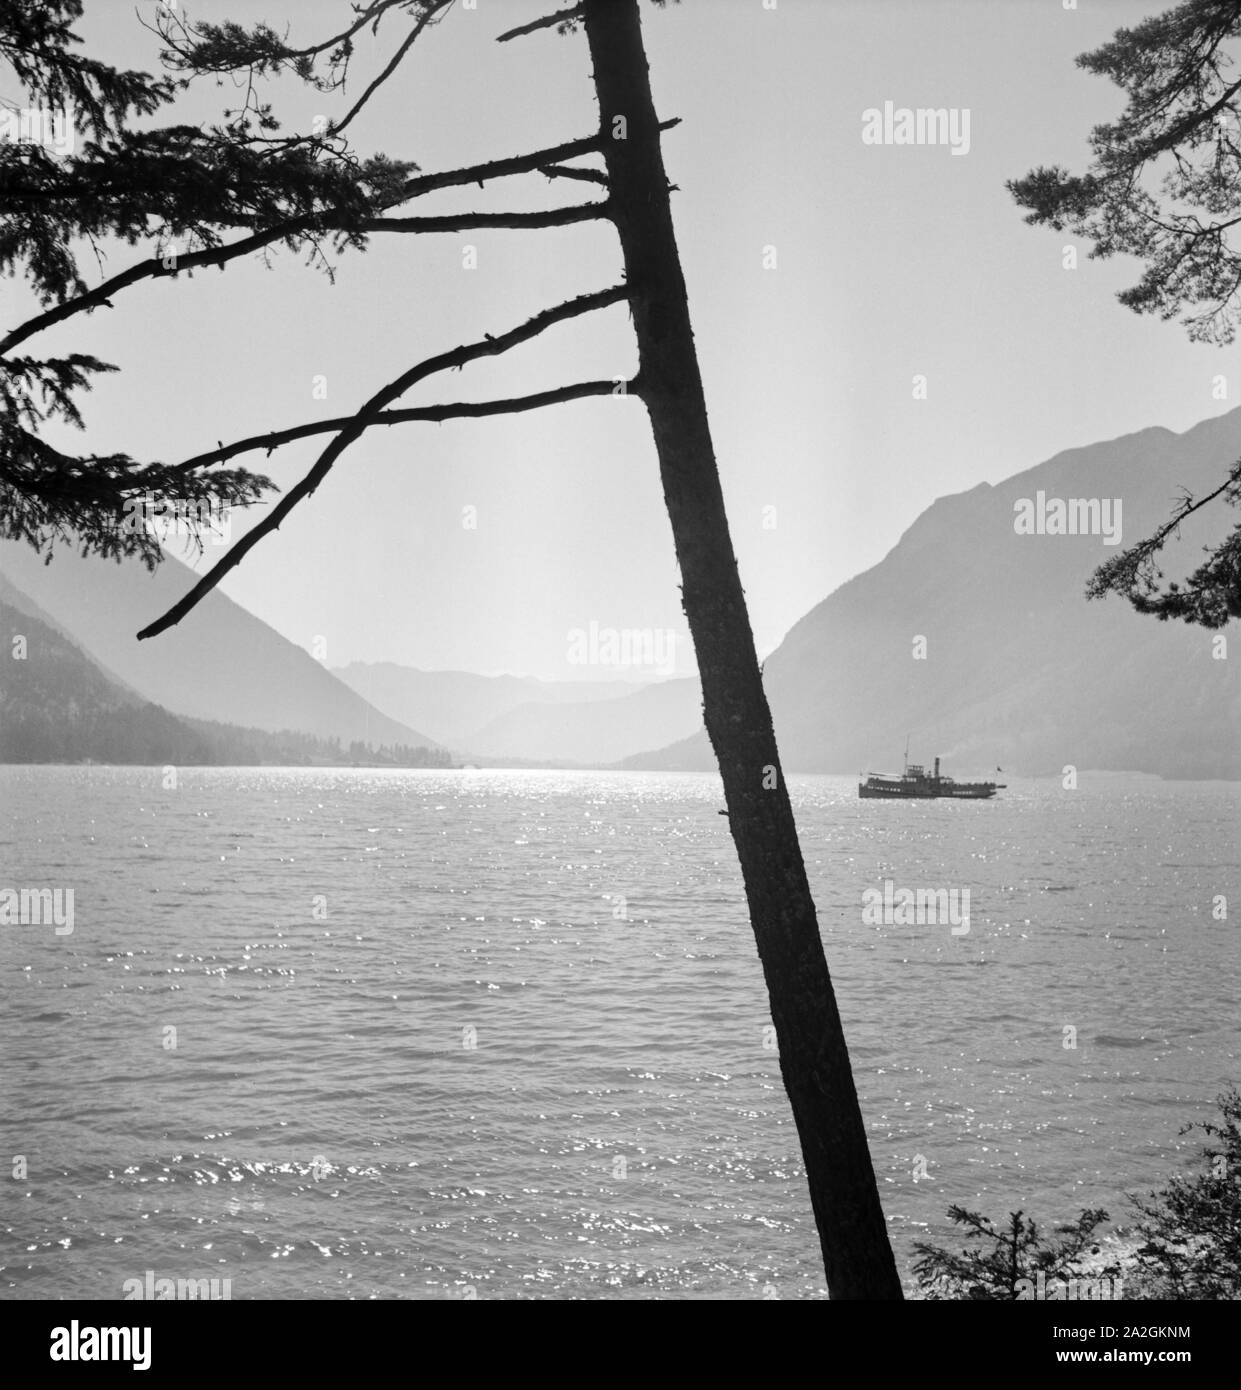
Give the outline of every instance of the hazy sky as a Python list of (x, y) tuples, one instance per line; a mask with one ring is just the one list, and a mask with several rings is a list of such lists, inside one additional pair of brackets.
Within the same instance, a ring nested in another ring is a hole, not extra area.
[[(732, 529), (760, 651), (770, 651), (794, 622), (844, 580), (877, 562), (935, 497), (1003, 478), (1064, 449), (1159, 424), (1178, 431), (1237, 402), (1212, 400), (1212, 380), (1232, 355), (1188, 342), (1180, 325), (1136, 316), (1113, 299), (1138, 276), (1134, 261), (1061, 263), (1066, 237), (1026, 226), (1003, 184), (1042, 162), (1084, 167), (1088, 129), (1120, 111), (1120, 91), (1074, 67), (1073, 57), (1166, 4), (1047, 0), (777, 0), (690, 0), (642, 13), (658, 109), (683, 123), (664, 138), (680, 245)], [(556, 677), (617, 675), (567, 663), (572, 628), (685, 629), (653, 446), (639, 403), (600, 399), (512, 417), (374, 431), (346, 454), (326, 483), (224, 583), (225, 591), (305, 648), (324, 637), (330, 665), (355, 659)], [(123, 367), (88, 399), (89, 447), (173, 460), (243, 434), (349, 411), (412, 363), (620, 278), (619, 250), (609, 224), (552, 230), (385, 237), (340, 261), (335, 285), (288, 253), (125, 291), (113, 308), (41, 336), (30, 348), (91, 351)], [(497, 46), (494, 35), (553, 8), (549, 0), (479, 0), (472, 11), (459, 4), (421, 40), (353, 129), (356, 146), (414, 160), (427, 172), (519, 153), (591, 133), (597, 123), (585, 38), (545, 32)], [(587, 377), (629, 375), (636, 361), (626, 311), (619, 306), (561, 327), (500, 359), (426, 382), (405, 403), (509, 395)], [(969, 109), (970, 150), (863, 144), (863, 111), (885, 104)], [(532, 175), (418, 200), (407, 212), (535, 208), (593, 198), (592, 186)], [(307, 43), (343, 26), (344, 0), (206, 0), (181, 7), (199, 19), (267, 20)], [(127, 0), (89, 0), (81, 33), (114, 62), (153, 67), (155, 46)], [(289, 127), (343, 107), (291, 82), (270, 89)], [(314, 441), (251, 462), (287, 488), (314, 460)], [(359, 53), (348, 101), (405, 30), (390, 21)], [(183, 107), (196, 120), (239, 95), (204, 82)], [(6, 321), (26, 307), (6, 286)], [(914, 374), (926, 374), (927, 400), (913, 399)], [(109, 274), (137, 257), (116, 247)], [(327, 377), (327, 400), (312, 399), (314, 377)], [(465, 245), (477, 246), (477, 269), (462, 268)], [(464, 507), (477, 508), (477, 529), (462, 526)]]

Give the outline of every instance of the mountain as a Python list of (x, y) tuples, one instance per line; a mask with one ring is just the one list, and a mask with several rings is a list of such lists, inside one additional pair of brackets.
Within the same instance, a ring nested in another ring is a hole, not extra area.
[(428, 672), (389, 663), (353, 663), (333, 673), (388, 716), (426, 728), (434, 738), (474, 757), (533, 762), (600, 764), (613, 763), (636, 752), (684, 736), (700, 726), (701, 706), (697, 680), (683, 679), (644, 684), (621, 681), (546, 681), (508, 676), (489, 677), (454, 671)]
[(369, 766), (449, 766), (448, 755), (436, 750), (397, 746), (376, 755), (356, 747), (345, 749), (336, 741), (288, 731), (277, 733), (175, 716), (114, 680), (52, 624), (33, 614), (37, 605), (25, 598), (20, 607), (10, 599), (24, 597), (6, 580), (0, 584), (0, 635), (7, 659), (0, 661), (0, 763), (85, 762), (154, 765), (335, 765), (359, 763)]
[(175, 714), (269, 731), (294, 730), (323, 739), (379, 745), (430, 746), (436, 741), (375, 709), (301, 649), (217, 590), (212, 591), (179, 626), (140, 644), (134, 634), (184, 595), (196, 577), (188, 567), (169, 555), (152, 575), (139, 564), (84, 557), (61, 545), (48, 565), (22, 541), (0, 541), (0, 573), (8, 601), (72, 639), (113, 679)]
[[(766, 663), (764, 675), (784, 764), (788, 771), (855, 773), (863, 769), (898, 770), (907, 734), (911, 760), (929, 763), (938, 753), (951, 775), (987, 774), (998, 766), (1015, 775), (1059, 774), (1064, 767), (1139, 771), (1180, 778), (1241, 778), (1241, 700), (1234, 671), (1241, 655), (1235, 623), (1223, 634), (1140, 616), (1118, 597), (1086, 602), (1083, 590), (1094, 566), (1166, 521), (1182, 487), (1199, 496), (1219, 485), (1241, 453), (1241, 410), (1233, 410), (1177, 435), (1161, 427), (1068, 451), (1004, 481), (938, 500), (918, 517), (880, 564), (844, 584), (798, 622)], [(1102, 535), (1018, 534), (1016, 524), (1043, 492), (1044, 515), (1055, 499), (1120, 499), (1120, 545), (1107, 546)], [(1167, 576), (1175, 578), (1201, 563), (1201, 547), (1222, 534), (1237, 518), (1219, 503), (1190, 518), (1163, 553)], [(709, 769), (715, 766), (704, 732), (625, 762), (630, 767)], [(1220, 635), (1235, 649), (1225, 660), (1216, 657)], [(925, 639), (925, 659), (915, 659), (917, 638)]]
[(473, 754), (485, 757), (562, 760), (591, 765), (615, 763), (645, 747), (680, 737), (701, 724), (701, 699), (698, 679), (684, 678), (654, 683), (624, 697), (583, 703), (527, 704), (508, 711), (466, 737), (459, 746)]
[(97, 762), (190, 763), (209, 761), (207, 740), (172, 715), (119, 685), (48, 623), (0, 597), (0, 639), (5, 647), (0, 662), (0, 762), (66, 762), (90, 759)]
[(485, 676), (460, 671), (425, 671), (392, 663), (354, 663), (334, 669), (332, 673), (373, 706), (394, 719), (426, 731), (438, 742), (459, 747), (476, 748), (471, 739), (476, 731), (521, 706), (537, 704), (584, 703), (622, 698), (642, 688), (638, 684), (622, 681), (553, 682), (507, 675)]

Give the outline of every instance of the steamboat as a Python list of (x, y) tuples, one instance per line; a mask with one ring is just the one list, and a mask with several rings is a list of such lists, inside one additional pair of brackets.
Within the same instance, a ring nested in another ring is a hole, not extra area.
[(940, 757), (935, 758), (932, 772), (928, 773), (922, 765), (908, 763), (907, 752), (903, 773), (899, 776), (892, 774), (868, 774), (858, 787), (858, 795), (862, 798), (903, 799), (941, 798), (962, 799), (984, 799), (992, 797), (1006, 785), (992, 782), (960, 782), (940, 773)]

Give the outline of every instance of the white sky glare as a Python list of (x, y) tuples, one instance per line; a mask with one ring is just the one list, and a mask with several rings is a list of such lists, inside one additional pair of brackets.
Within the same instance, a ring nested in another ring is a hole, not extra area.
[[(1074, 67), (1074, 57), (1169, 4), (1046, 0), (777, 0), (690, 0), (642, 12), (658, 110), (683, 122), (664, 137), (676, 224), (731, 525), (760, 652), (770, 651), (791, 625), (839, 584), (878, 561), (935, 497), (1002, 479), (1059, 451), (1158, 424), (1179, 431), (1237, 403), (1212, 399), (1212, 382), (1236, 354), (1189, 343), (1181, 326), (1135, 315), (1114, 300), (1139, 274), (1132, 260), (1061, 262), (1066, 236), (1027, 226), (1003, 184), (1042, 163), (1086, 167), (1088, 130), (1120, 111), (1121, 92)], [(638, 402), (598, 399), (510, 417), (373, 431), (347, 452), (327, 481), (224, 582), (224, 591), (305, 648), (323, 636), (330, 665), (355, 660), (565, 678), (594, 674), (567, 663), (569, 630), (589, 625), (685, 630), (653, 445)], [(172, 461), (245, 434), (348, 412), (415, 361), (516, 324), (561, 299), (618, 282), (622, 263), (610, 224), (559, 229), (381, 237), (338, 261), (335, 285), (288, 253), (126, 290), (112, 308), (39, 336), (31, 349), (91, 351), (123, 368), (86, 399), (86, 447)], [(427, 172), (517, 154), (591, 133), (597, 123), (585, 38), (546, 31), (498, 46), (495, 34), (551, 10), (551, 0), (479, 0), (473, 10), (459, 3), (420, 40), (352, 130), (356, 148), (414, 160)], [(625, 308), (619, 306), (571, 322), (497, 360), (429, 380), (405, 404), (505, 396), (583, 378), (629, 376), (636, 359)], [(970, 149), (863, 144), (863, 111), (885, 105), (969, 109)], [(335, 0), (212, 0), (180, 7), (191, 19), (266, 21), (307, 43), (344, 26), (350, 7)], [(593, 186), (529, 175), (419, 199), (406, 213), (558, 206), (598, 196)], [(343, 110), (404, 32), (399, 18), (361, 47), (347, 97), (322, 97), (292, 81), (270, 85), (277, 115), (289, 129)], [(156, 45), (127, 0), (88, 0), (81, 36), (108, 61), (154, 69)], [(313, 440), (249, 462), (287, 488), (315, 458)], [(196, 121), (241, 97), (203, 81), (179, 108)], [(151, 251), (114, 246), (108, 274)], [(8, 285), (6, 321), (25, 304)], [(914, 375), (927, 376), (927, 400), (914, 400)], [(465, 245), (477, 247), (477, 269), (462, 268)], [(463, 527), (463, 507), (477, 508), (477, 529)], [(312, 398), (315, 377), (326, 377), (327, 399)]]

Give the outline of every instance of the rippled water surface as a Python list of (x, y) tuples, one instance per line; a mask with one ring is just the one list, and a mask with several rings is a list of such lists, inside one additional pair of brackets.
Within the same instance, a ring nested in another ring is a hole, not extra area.
[[(232, 1298), (813, 1297), (824, 1293), (816, 1238), (775, 1053), (764, 1049), (767, 1003), (716, 779), (702, 775), (188, 768), (168, 790), (159, 768), (0, 768), (0, 886), (73, 888), (73, 933), (42, 925), (0, 926), (0, 1156), (24, 1155), (27, 1177), (0, 1181), (0, 1288), (8, 1298), (121, 1298), (125, 1279), (229, 1277)], [(1054, 781), (1015, 783), (993, 803), (861, 803), (846, 778), (797, 777), (792, 791), (898, 1260), (907, 1275), (916, 1238), (943, 1238), (949, 1202), (1057, 1221), (1090, 1204), (1124, 1214), (1123, 1192), (1159, 1182), (1194, 1153), (1177, 1128), (1208, 1113), (1227, 1078), (1241, 1079), (1236, 1026), (1241, 788), (1087, 774), (1074, 792)], [(970, 889), (970, 930), (864, 922), (863, 892), (895, 886)], [(1229, 895), (1234, 917), (1215, 920), (1214, 895)]]

